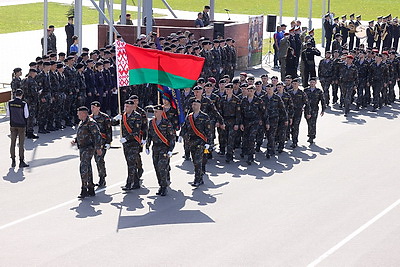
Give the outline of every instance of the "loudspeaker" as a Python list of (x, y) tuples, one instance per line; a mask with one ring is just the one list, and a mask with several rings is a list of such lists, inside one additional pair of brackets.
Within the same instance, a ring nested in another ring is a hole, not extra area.
[(275, 32), (276, 30), (276, 20), (277, 16), (275, 15), (267, 15), (267, 32)]
[(213, 34), (213, 38), (215, 39), (219, 36), (223, 36), (221, 37), (224, 38), (224, 22), (214, 22), (213, 29), (214, 30)]

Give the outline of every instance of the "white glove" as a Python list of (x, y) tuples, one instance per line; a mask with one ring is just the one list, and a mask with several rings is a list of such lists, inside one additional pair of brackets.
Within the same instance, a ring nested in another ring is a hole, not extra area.
[(104, 148), (107, 150), (109, 150), (111, 146), (110, 144), (105, 144)]
[(117, 115), (112, 119), (117, 120), (121, 120), (122, 119), (122, 115), (120, 114)]
[(167, 156), (171, 158), (173, 153), (171, 152), (173, 151), (168, 151), (167, 155), (169, 155)]
[(126, 138), (123, 138), (123, 136), (120, 140), (120, 141), (122, 144), (126, 142), (127, 142)]
[(141, 143), (143, 146), (145, 145), (147, 141), (146, 140), (142, 140)]
[(182, 136), (179, 136), (178, 138), (178, 142), (181, 143), (182, 143), (183, 139)]
[(205, 144), (205, 148), (207, 151), (210, 147), (210, 145), (209, 144)]
[(148, 156), (150, 154), (150, 150), (148, 149), (146, 149), (145, 152)]

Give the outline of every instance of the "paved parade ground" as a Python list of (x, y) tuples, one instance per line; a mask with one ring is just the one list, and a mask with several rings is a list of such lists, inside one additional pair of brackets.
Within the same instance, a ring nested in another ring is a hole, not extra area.
[[(319, 118), (316, 143), (310, 146), (306, 141), (306, 124), (303, 119), (298, 149), (288, 149), (274, 159), (267, 160), (262, 152), (256, 155), (256, 163), (248, 167), (237, 151), (235, 162), (227, 165), (218, 154), (208, 163), (205, 184), (194, 190), (189, 184), (194, 178), (192, 163), (182, 160), (183, 144), (177, 144), (175, 151), (180, 152), (171, 159), (171, 189), (166, 197), (156, 197), (158, 187), (150, 156), (142, 154), (144, 165), (143, 188), (124, 194), (119, 186), (124, 185), (127, 171), (122, 148), (112, 148), (106, 154), (107, 188), (98, 191), (96, 196), (79, 201), (76, 197), (80, 193), (79, 162), (78, 151), (72, 148), (69, 143), (75, 132), (71, 128), (41, 136), (38, 140), (26, 142), (26, 159), (31, 167), (23, 169), (10, 168), (8, 131), (9, 125), (7, 119), (1, 119), (0, 128), (2, 153), (0, 160), (2, 175), (0, 187), (1, 214), (0, 221), (0, 266), (7, 266), (218, 266), (305, 266), (311, 263), (323, 266), (398, 266), (400, 259), (397, 249), (400, 245), (400, 206), (400, 183), (398, 171), (398, 158), (400, 147), (397, 142), (400, 129), (398, 117), (400, 112), (399, 105), (395, 103), (392, 108), (385, 107), (377, 113), (362, 111), (347, 118), (335, 107), (328, 109), (324, 117)], [(119, 147), (118, 129), (115, 127), (113, 147)]]

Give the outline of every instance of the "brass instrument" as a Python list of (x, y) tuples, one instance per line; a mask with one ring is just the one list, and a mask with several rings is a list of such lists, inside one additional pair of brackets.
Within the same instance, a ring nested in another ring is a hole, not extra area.
[(349, 34), (350, 33), (352, 34), (356, 32), (356, 27), (354, 23), (354, 22), (351, 21), (348, 25), (349, 30)]
[(378, 24), (377, 23), (375, 27), (378, 29), (375, 31), (374, 37), (374, 41), (377, 42), (379, 38), (380, 34), (379, 36), (380, 29), (381, 31), (381, 26)]
[(357, 38), (362, 39), (366, 38), (367, 37), (367, 33), (366, 31), (367, 29), (368, 28), (363, 25), (360, 25), (356, 27), (356, 30), (355, 34)]
[(382, 41), (385, 40), (385, 39), (388, 34), (388, 30), (387, 32), (388, 26), (388, 24), (386, 24), (384, 29), (382, 33), (381, 32), (381, 37)]

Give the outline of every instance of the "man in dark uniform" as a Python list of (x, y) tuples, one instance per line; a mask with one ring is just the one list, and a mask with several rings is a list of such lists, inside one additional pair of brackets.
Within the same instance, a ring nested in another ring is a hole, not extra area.
[(55, 107), (57, 107), (55, 111), (54, 117), (55, 121), (55, 127), (59, 129), (64, 129), (65, 127), (66, 126), (62, 125), (62, 120), (64, 116), (65, 108), (65, 103), (66, 95), (68, 88), (68, 82), (64, 74), (64, 65), (61, 63), (57, 63), (57, 77), (59, 86), (59, 90), (58, 92), (54, 94), (55, 102)]
[(349, 33), (349, 29), (348, 24), (346, 20), (346, 15), (344, 15), (340, 18), (342, 18), (342, 22), (340, 24), (340, 32), (342, 36), (342, 46), (346, 44), (347, 42), (348, 37)]
[(367, 99), (371, 97), (370, 96), (369, 87), (367, 87), (368, 77), (369, 73), (368, 68), (369, 70), (369, 64), (366, 60), (365, 58), (366, 52), (363, 50), (361, 50), (358, 58), (354, 63), (357, 69), (358, 73), (358, 81), (356, 81), (357, 89), (357, 108), (366, 107), (367, 105)]
[[(332, 104), (336, 104), (339, 98), (338, 99), (339, 83), (339, 73), (340, 67), (343, 63), (339, 55), (339, 51), (334, 49), (332, 63), (333, 64), (332, 83)], [(342, 103), (342, 102), (343, 101), (339, 102)]]
[(380, 17), (377, 17), (377, 22), (374, 29), (375, 35), (374, 40), (376, 44), (375, 47), (380, 51), (382, 39), (381, 37), (382, 31), (382, 16), (378, 16)]
[(309, 77), (314, 77), (316, 76), (315, 63), (315, 56), (321, 56), (321, 52), (317, 49), (318, 48), (312, 47), (312, 43), (308, 42), (306, 46), (306, 49), (304, 49), (301, 55), (304, 62), (304, 76), (303, 87), (307, 87), (308, 83)]
[[(356, 29), (357, 32), (357, 27), (361, 25), (362, 25), (361, 19), (361, 15), (357, 15), (356, 17), (356, 21), (354, 22)], [(356, 40), (355, 47), (359, 48), (360, 46), (360, 37), (359, 39), (356, 35)]]
[(55, 115), (56, 112), (59, 107), (56, 106), (56, 99), (55, 97), (58, 93), (60, 89), (59, 80), (58, 81), (57, 70), (57, 63), (54, 61), (50, 61), (50, 69), (49, 73), (50, 79), (50, 98), (48, 120), (47, 124), (46, 129), (51, 131), (58, 130), (60, 129), (56, 127), (54, 127)]
[(349, 47), (348, 45), (349, 50), (353, 50), (354, 46), (355, 39), (356, 25), (354, 19), (354, 13), (350, 14), (350, 22), (348, 23), (349, 33)]
[(98, 187), (102, 187), (106, 186), (106, 182), (105, 177), (107, 176), (104, 158), (107, 150), (110, 149), (112, 140), (112, 134), (111, 119), (107, 114), (100, 111), (101, 105), (100, 107), (100, 102), (94, 100), (91, 104), (91, 109), (92, 113), (90, 117), (95, 120), (99, 128), (100, 133), (101, 137), (101, 141), (102, 155), (95, 155), (95, 161), (97, 166), (99, 177)]
[[(268, 119), (268, 125), (266, 133), (268, 141), (267, 148), (266, 156), (268, 159), (275, 155), (276, 145), (276, 139), (279, 122), (280, 120), (287, 128), (288, 124), (288, 115), (281, 97), (274, 93), (274, 89), (271, 83), (270, 85), (267, 86), (267, 90), (266, 94), (263, 99)], [(279, 87), (281, 85), (283, 90), (283, 85), (279, 83)]]
[(72, 121), (75, 116), (76, 115), (72, 113), (73, 109), (72, 110), (74, 99), (74, 95), (76, 91), (76, 77), (75, 73), (76, 71), (74, 65), (74, 57), (72, 56), (68, 56), (66, 60), (66, 65), (63, 73), (64, 73), (67, 83), (66, 97), (64, 106), (65, 108), (65, 125), (68, 126), (73, 126)]
[(333, 33), (333, 26), (331, 22), (331, 18), (329, 13), (324, 16), (324, 18), (325, 18), (323, 26), (325, 31), (325, 35), (326, 43), (325, 51), (329, 51), (331, 46), (332, 39)]
[(311, 115), (310, 114), (310, 108), (307, 96), (303, 91), (299, 89), (299, 80), (300, 79), (297, 78), (293, 79), (292, 84), (293, 89), (289, 92), (292, 98), (293, 104), (293, 119), (292, 123), (290, 127), (290, 130), (292, 138), (292, 143), (291, 148), (296, 148), (297, 147), (299, 131), (299, 127), (301, 120), (303, 112), (303, 109), (306, 119), (310, 119)]
[(316, 88), (316, 83), (317, 81), (315, 77), (314, 77), (310, 79), (310, 86), (304, 89), (304, 91), (306, 94), (309, 101), (310, 107), (310, 118), (307, 119), (308, 127), (308, 137), (309, 137), (308, 141), (311, 145), (313, 143), (315, 138), (316, 138), (316, 126), (317, 118), (319, 114), (319, 103), (321, 103), (322, 110), (321, 111), (320, 116), (323, 116), (326, 108), (326, 103), (324, 99), (324, 95), (322, 90), (318, 88)]
[(374, 44), (375, 33), (374, 24), (374, 20), (368, 21), (369, 25), (366, 31), (367, 35), (367, 44), (369, 48), (373, 48)]
[(233, 160), (233, 156), (236, 136), (238, 132), (241, 121), (241, 102), (239, 98), (233, 94), (233, 84), (229, 83), (230, 84), (225, 85), (226, 93), (221, 99), (220, 106), (220, 112), (225, 122), (225, 129), (221, 130), (221, 134), (219, 135), (220, 149), (225, 152), (226, 147), (226, 162), (228, 163)]
[(294, 110), (293, 109), (293, 102), (290, 94), (289, 93), (284, 91), (284, 84), (281, 82), (277, 84), (277, 90), (276, 95), (277, 95), (282, 99), (285, 109), (287, 116), (279, 116), (278, 128), (277, 129), (276, 140), (278, 144), (278, 153), (282, 153), (287, 139), (287, 131), (288, 127), (290, 127), (293, 121)]
[[(350, 109), (351, 101), (352, 103), (353, 92), (356, 91), (357, 86), (358, 82), (358, 72), (356, 67), (353, 63), (354, 57), (351, 55), (347, 55), (345, 64), (344, 64), (340, 70), (340, 82), (342, 89), (344, 93), (344, 116), (348, 116)], [(362, 98), (362, 96), (359, 97)]]
[(29, 115), (27, 119), (26, 126), (26, 137), (29, 139), (35, 139), (39, 138), (38, 136), (34, 134), (34, 129), (33, 131), (34, 124), (34, 120), (36, 116), (37, 112), (38, 104), (38, 85), (35, 79), (37, 74), (37, 70), (35, 69), (30, 69), (27, 78), (22, 81), (22, 87), (24, 94), (24, 99), (28, 105)]
[(23, 92), (20, 88), (15, 91), (15, 98), (7, 103), (6, 115), (10, 117), (10, 133), (11, 141), (10, 150), (10, 154), (12, 161), (12, 167), (16, 166), (15, 154), (16, 140), (18, 136), (19, 142), (19, 157), (20, 161), (19, 168), (29, 167), (29, 165), (25, 163), (24, 158), (24, 146), (26, 127), (26, 122), (29, 115), (29, 111), (28, 106), (26, 102), (22, 100), (23, 96)]
[(383, 104), (386, 100), (387, 95), (386, 94), (386, 88), (388, 81), (388, 69), (386, 65), (382, 63), (382, 54), (377, 54), (375, 58), (375, 62), (371, 64), (370, 69), (369, 82), (372, 86), (373, 90), (373, 111), (377, 111), (377, 108), (382, 108)]
[(146, 154), (150, 154), (149, 148), (152, 143), (152, 155), (153, 163), (157, 177), (158, 183), (160, 187), (157, 195), (165, 196), (167, 192), (168, 180), (170, 168), (169, 162), (175, 145), (175, 131), (170, 121), (163, 117), (164, 111), (162, 105), (158, 105), (154, 107), (154, 113), (155, 117), (149, 122), (147, 139), (146, 146)]
[(329, 91), (330, 85), (331, 85), (333, 81), (334, 67), (333, 62), (331, 59), (331, 53), (328, 49), (325, 54), (325, 59), (321, 60), (318, 67), (318, 76), (320, 80), (322, 88), (323, 89), (326, 103), (327, 106), (329, 106), (330, 96)]
[(73, 20), (74, 16), (68, 16), (68, 22), (65, 26), (66, 37), (67, 47), (67, 56), (69, 55), (70, 47), (73, 43), (72, 36), (74, 36), (74, 27)]
[(181, 130), (180, 135), (184, 137), (189, 143), (190, 151), (194, 166), (195, 178), (191, 186), (197, 187), (204, 183), (203, 179), (204, 171), (204, 152), (210, 148), (209, 141), (211, 137), (210, 132), (211, 127), (210, 122), (209, 116), (201, 110), (202, 101), (198, 99), (194, 99), (192, 102), (192, 108), (193, 112), (189, 113), (186, 118)]
[(141, 116), (138, 112), (134, 111), (134, 101), (130, 99), (125, 101), (124, 111), (125, 111), (123, 115), (117, 115), (113, 120), (122, 120), (122, 136), (120, 141), (123, 145), (124, 154), (127, 163), (128, 171), (128, 176), (126, 181), (126, 185), (122, 189), (126, 191), (140, 188), (140, 179), (138, 173), (138, 161), (137, 159), (142, 149), (142, 140), (140, 136), (140, 132), (142, 128), (143, 121)]
[(209, 25), (210, 23), (210, 18), (208, 13), (210, 10), (210, 6), (204, 6), (204, 8), (202, 14), (203, 14), (202, 18), (204, 26), (205, 27)]
[(79, 125), (78, 125), (76, 138), (70, 143), (73, 145), (77, 145), (79, 150), (80, 158), (80, 172), (82, 185), (81, 186), (81, 193), (78, 198), (82, 199), (88, 196), (95, 196), (95, 192), (94, 188), (92, 168), (91, 165), (91, 161), (95, 153), (100, 156), (102, 152), (101, 147), (101, 137), (99, 129), (95, 121), (89, 117), (88, 113), (88, 109), (85, 105), (77, 109), (77, 115), (80, 121)]
[(48, 118), (51, 98), (50, 75), (50, 62), (44, 62), (43, 65), (44, 67), (42, 72), (37, 75), (36, 80), (38, 84), (39, 90), (39, 106), (38, 119), (39, 133), (44, 134), (49, 133), (51, 129), (45, 129), (48, 122)]
[(241, 122), (240, 128), (243, 133), (243, 149), (242, 154), (248, 155), (246, 161), (248, 165), (251, 165), (254, 160), (255, 148), (255, 144), (258, 127), (265, 125), (266, 129), (269, 129), (268, 115), (265, 111), (265, 106), (262, 100), (254, 95), (255, 91), (255, 86), (248, 86), (246, 90), (247, 90), (247, 96), (242, 99), (241, 106), (242, 117)]

